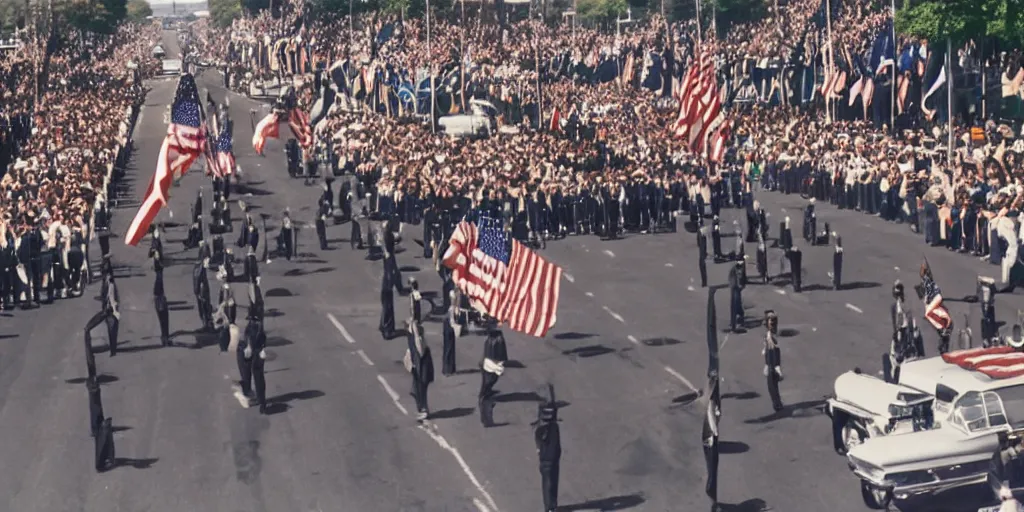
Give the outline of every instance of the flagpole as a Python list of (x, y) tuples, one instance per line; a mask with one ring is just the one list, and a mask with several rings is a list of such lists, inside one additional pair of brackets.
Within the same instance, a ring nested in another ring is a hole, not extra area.
[(460, 94), (462, 113), (466, 113), (465, 84), (465, 66), (466, 62), (465, 53), (465, 7), (464, 0), (460, 0), (461, 10), (461, 19), (460, 42), (461, 63), (460, 64)]
[(951, 37), (947, 36), (946, 68), (947, 70), (947, 129), (948, 133), (947, 140), (947, 163), (952, 163), (953, 144), (955, 140), (953, 130), (953, 91), (955, 82), (952, 65), (952, 42)]
[(430, 107), (432, 133), (436, 132), (436, 94), (435, 79), (433, 71), (433, 66), (430, 59), (432, 55), (431, 49), (430, 12), (430, 0), (426, 0), (426, 25), (427, 47), (428, 55), (427, 53), (428, 74), (430, 82), (431, 92), (431, 109)]
[[(827, 56), (829, 69), (834, 69), (834, 53), (832, 33), (831, 14), (831, 0), (825, 0), (826, 6), (827, 33), (828, 43)], [(823, 93), (826, 105), (826, 121), (831, 124), (833, 115), (832, 117), (829, 98), (831, 91), (824, 90)], [(829, 76), (826, 74), (826, 83)], [(828, 84), (823, 82), (823, 86)], [(776, 16), (779, 14), (776, 10)]]
[(700, 4), (700, 0), (695, 0), (696, 12), (696, 23), (698, 43), (702, 43), (701, 23)]
[(891, 88), (890, 121), (890, 127), (891, 133), (895, 133), (896, 129), (895, 125), (896, 107), (897, 109), (896, 100), (897, 71), (898, 55), (896, 46), (895, 15), (895, 0), (891, 0), (892, 37), (893, 45), (892, 81)]

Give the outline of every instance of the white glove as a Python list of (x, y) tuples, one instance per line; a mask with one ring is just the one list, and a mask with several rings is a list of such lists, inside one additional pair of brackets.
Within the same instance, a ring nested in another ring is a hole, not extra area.
[(260, 359), (265, 360), (267, 356), (266, 357), (266, 353), (265, 349), (264, 349), (260, 351), (259, 355)]
[(248, 359), (252, 357), (252, 350), (250, 347), (246, 347), (243, 351), (243, 354), (244, 358)]
[(766, 365), (764, 368), (763, 373), (765, 377), (768, 377), (769, 373), (769, 367)]
[(778, 376), (779, 381), (783, 380), (783, 375), (780, 366), (775, 366), (775, 371)]

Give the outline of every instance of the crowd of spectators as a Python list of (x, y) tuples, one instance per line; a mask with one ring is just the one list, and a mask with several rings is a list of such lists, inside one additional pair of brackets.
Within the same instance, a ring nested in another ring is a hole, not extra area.
[[(0, 138), (7, 161), (0, 182), (0, 271), (4, 276), (0, 299), (5, 307), (19, 301), (38, 302), (40, 289), (18, 284), (16, 268), (30, 275), (41, 272), (43, 286), (58, 295), (67, 294), (67, 282), (54, 282), (49, 268), (34, 261), (42, 254), (73, 249), (72, 240), (84, 245), (92, 234), (94, 213), (105, 212), (113, 181), (124, 170), (134, 113), (145, 95), (142, 81), (153, 69), (150, 53), (159, 36), (159, 27), (124, 24), (108, 37), (68, 38), (49, 56), (32, 54), (38, 49), (28, 44), (0, 56), (0, 75), (4, 76), (0, 98)], [(56, 265), (60, 256), (45, 260)]]

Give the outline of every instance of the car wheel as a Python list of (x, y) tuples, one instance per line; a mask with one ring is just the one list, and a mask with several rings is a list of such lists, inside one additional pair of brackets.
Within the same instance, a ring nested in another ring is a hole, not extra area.
[(864, 503), (869, 509), (876, 510), (887, 510), (892, 500), (892, 494), (890, 490), (876, 487), (863, 480), (861, 482), (861, 492)]
[(863, 443), (867, 437), (862, 430), (858, 428), (852, 421), (847, 421), (846, 425), (843, 427), (842, 436), (843, 444), (848, 453), (853, 448)]

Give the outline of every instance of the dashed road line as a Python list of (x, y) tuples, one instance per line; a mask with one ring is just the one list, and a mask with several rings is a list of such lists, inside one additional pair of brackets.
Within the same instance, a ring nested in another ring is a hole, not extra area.
[(695, 291), (695, 289), (692, 285), (687, 287), (687, 290), (691, 292)]
[(606, 306), (603, 306), (603, 309), (611, 316), (618, 321), (622, 323), (626, 323), (623, 317)]
[(441, 435), (424, 425), (420, 425), (421, 430), (425, 432), (441, 447), (450, 453), (456, 460), (463, 471), (477, 490), (483, 497), (490, 509), (482, 508), (483, 503), (478, 500), (474, 500), (474, 504), (482, 511), (491, 511), (498, 512), (499, 509), (493, 499), (476, 477), (457, 449), (453, 446)]
[(386, 380), (382, 375), (377, 375), (377, 378), (396, 406), (402, 413), (404, 415), (408, 415), (408, 412), (404, 406), (400, 402), (400, 398), (398, 394), (393, 390)]
[(682, 375), (670, 367), (665, 365), (665, 370), (671, 375), (680, 381), (692, 391), (695, 392), (699, 392), (699, 390), (687, 379)]
[(568, 273), (563, 273), (563, 275), (567, 281), (568, 280), (570, 283), (574, 283), (576, 281), (575, 280), (574, 276)]
[(610, 257), (614, 258), (615, 256), (615, 254), (611, 251), (606, 249), (603, 252)]
[(670, 268), (675, 266), (671, 263), (667, 263), (666, 262), (665, 267), (669, 267)]
[(350, 344), (355, 344), (355, 340), (341, 323), (332, 313), (327, 313), (327, 318), (333, 323), (336, 328), (342, 335)]
[(852, 304), (846, 302), (845, 307), (858, 313), (863, 313), (863, 310)]
[(780, 289), (776, 289), (775, 292), (778, 294), (782, 295), (786, 295), (786, 294), (785, 290)]
[(473, 503), (476, 507), (479, 512), (490, 512), (488, 508), (479, 499), (475, 498), (474, 497), (473, 502)]
[(726, 333), (725, 337), (724, 338), (719, 347), (720, 351), (724, 347), (729, 340), (730, 338), (729, 333)]
[(627, 338), (630, 342), (636, 345), (640, 345), (640, 342), (632, 335), (628, 335)]
[(594, 296), (594, 294), (593, 293), (588, 291), (589, 292), (585, 292), (585, 295), (588, 297), (593, 298)]
[(371, 366), (375, 366), (375, 365), (362, 349), (360, 349), (355, 352), (363, 359), (363, 360), (367, 365)]

